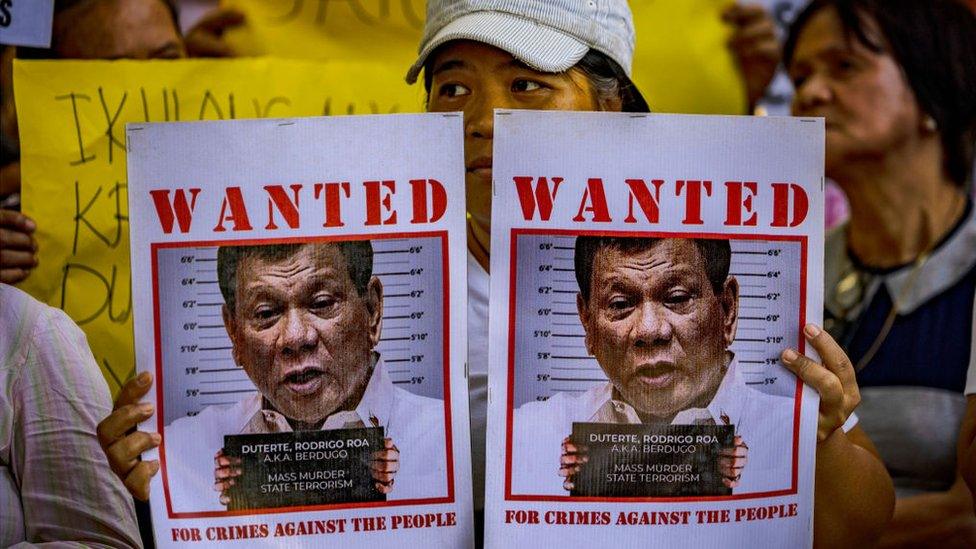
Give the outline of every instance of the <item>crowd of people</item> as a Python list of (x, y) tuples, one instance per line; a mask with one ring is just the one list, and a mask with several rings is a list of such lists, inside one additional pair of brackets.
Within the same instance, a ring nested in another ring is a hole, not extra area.
[[(797, 16), (781, 44), (769, 13), (760, 7), (733, 4), (724, 15), (734, 34), (730, 44), (753, 105), (781, 62), (794, 86), (793, 114), (826, 119), (825, 174), (842, 188), (850, 206), (849, 219), (826, 235), (824, 326), (807, 325), (803, 331), (822, 363), (785, 348), (781, 362), (820, 394), (815, 480), (814, 544), (819, 547), (976, 547), (976, 219), (972, 189), (976, 143), (976, 4), (961, 0), (812, 0)], [(61, 541), (86, 546), (127, 547), (153, 543), (144, 503), (160, 464), (139, 457), (162, 441), (160, 435), (136, 430), (155, 410), (141, 401), (153, 384), (145, 372), (127, 381), (114, 403), (82, 334), (64, 313), (38, 302), (13, 286), (29, 277), (37, 261), (36, 222), (18, 211), (19, 171), (17, 127), (32, 124), (15, 116), (10, 68), (12, 58), (97, 59), (146, 59), (233, 55), (221, 37), (225, 29), (245, 23), (241, 13), (220, 8), (182, 35), (175, 5), (167, 0), (57, 0), (50, 49), (4, 48), (0, 57), (0, 116), (3, 140), (0, 184), (0, 546)], [(468, 231), (468, 349), (474, 501), (478, 540), (483, 526), (488, 359), (488, 289), (490, 281), (493, 109), (514, 109), (648, 112), (654, 109), (630, 78), (634, 46), (640, 47), (626, 0), (607, 2), (620, 21), (601, 27), (568, 24), (559, 12), (581, 3), (563, 0), (541, 3), (430, 0), (417, 61), (404, 69), (408, 83), (422, 79), (428, 112), (463, 111)], [(399, 463), (402, 438), (418, 435), (397, 433), (379, 458), (381, 463)], [(376, 339), (369, 336), (351, 368), (366, 371)], [(365, 333), (380, 304), (362, 289)], [(218, 457), (216, 486), (226, 488), (232, 468)], [(576, 448), (564, 446), (567, 483), (575, 465)], [(341, 400), (325, 403), (317, 422), (343, 407)], [(393, 481), (382, 469), (374, 477), (380, 491)], [(719, 283), (716, 308), (733, 294)], [(659, 246), (627, 253), (660, 253)], [(728, 455), (733, 473), (738, 455)]]

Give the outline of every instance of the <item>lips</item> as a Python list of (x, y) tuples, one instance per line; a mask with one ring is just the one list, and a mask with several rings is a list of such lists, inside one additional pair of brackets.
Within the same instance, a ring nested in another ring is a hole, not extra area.
[(466, 164), (466, 171), (469, 173), (481, 175), (490, 175), (492, 167), (492, 159), (489, 157), (479, 157)]
[(307, 395), (315, 393), (321, 387), (324, 382), (325, 372), (320, 369), (312, 367), (307, 367), (296, 369), (284, 376), (282, 383), (285, 387), (294, 393), (300, 395)]
[(658, 363), (656, 364), (648, 364), (640, 366), (635, 374), (636, 379), (643, 385), (648, 388), (653, 389), (664, 388), (674, 383), (676, 367), (672, 364), (666, 363)]

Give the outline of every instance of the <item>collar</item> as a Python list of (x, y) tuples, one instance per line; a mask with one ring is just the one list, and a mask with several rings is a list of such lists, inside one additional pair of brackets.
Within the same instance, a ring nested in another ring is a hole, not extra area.
[[(849, 309), (848, 318), (854, 318), (865, 308), (883, 283), (899, 314), (904, 315), (911, 313), (934, 297), (954, 285), (976, 266), (976, 210), (970, 200), (965, 214), (959, 223), (921, 266), (910, 264), (886, 273), (865, 273), (866, 282), (861, 303)], [(835, 229), (828, 235), (825, 257), (826, 264), (825, 283), (827, 289), (825, 306), (836, 317), (842, 316), (845, 309), (836, 298), (836, 290), (841, 278), (848, 274), (859, 270), (846, 249), (845, 224)]]
[[(705, 422), (719, 425), (732, 424), (738, 426), (742, 420), (743, 400), (741, 393), (745, 388), (738, 376), (737, 358), (733, 356), (717, 391), (711, 402), (705, 408), (691, 408), (680, 411), (670, 423), (676, 425), (692, 424)], [(630, 404), (613, 398), (613, 384), (608, 382), (583, 394), (583, 413), (587, 421), (635, 424), (641, 423), (637, 412)]]
[[(322, 430), (328, 430), (344, 428), (382, 426), (388, 432), (396, 395), (394, 386), (383, 364), (379, 363), (379, 354), (374, 352), (371, 357), (370, 366), (372, 373), (360, 401), (354, 410), (339, 411), (327, 417), (322, 426)], [(245, 420), (239, 428), (240, 433), (292, 432), (292, 428), (283, 414), (264, 405), (265, 400), (259, 391), (245, 400), (245, 408), (254, 412), (244, 414)]]

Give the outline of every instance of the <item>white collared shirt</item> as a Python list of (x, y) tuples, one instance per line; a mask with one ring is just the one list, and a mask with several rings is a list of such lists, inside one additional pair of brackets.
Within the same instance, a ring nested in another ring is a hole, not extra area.
[[(385, 436), (392, 439), (400, 452), (400, 467), (395, 478), (395, 486), (387, 498), (391, 500), (447, 497), (447, 477), (445, 419), (444, 401), (410, 393), (393, 385), (382, 362), (377, 362), (362, 397), (355, 410), (337, 412), (326, 419), (322, 429), (352, 428), (377, 425), (384, 427)], [(284, 416), (273, 410), (262, 409), (263, 395), (256, 393), (231, 406), (210, 406), (195, 416), (177, 419), (164, 429), (165, 475), (174, 512), (225, 511), (219, 500), (219, 494), (214, 491), (214, 455), (222, 448), (224, 435), (279, 432), (290, 432), (291, 428)]]
[[(693, 424), (702, 420), (713, 420), (717, 425), (732, 424), (749, 448), (748, 461), (734, 494), (741, 494), (790, 489), (792, 485), (793, 399), (766, 394), (745, 385), (738, 375), (737, 360), (732, 360), (714, 397), (707, 407), (686, 409), (678, 413), (672, 421), (674, 425)], [(515, 411), (513, 430), (512, 493), (522, 495), (570, 495), (562, 488), (563, 478), (558, 475), (562, 440), (571, 434), (574, 422), (641, 423), (637, 413), (629, 404), (613, 399), (613, 386), (609, 381), (579, 395), (560, 393), (543, 402), (528, 402)]]

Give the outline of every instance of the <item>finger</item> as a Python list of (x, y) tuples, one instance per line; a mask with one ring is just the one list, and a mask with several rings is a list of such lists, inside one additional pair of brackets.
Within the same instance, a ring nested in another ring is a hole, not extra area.
[(844, 351), (829, 334), (818, 326), (813, 324), (807, 324), (804, 328), (804, 335), (823, 360), (824, 366), (836, 375), (840, 380), (846, 393), (857, 389), (856, 373), (850, 359)]
[(719, 452), (719, 456), (725, 458), (742, 458), (747, 457), (748, 453), (747, 449), (743, 447), (735, 447), (737, 448), (724, 449)]
[(821, 396), (821, 409), (825, 408), (825, 404), (835, 405), (843, 401), (843, 387), (839, 378), (831, 371), (806, 356), (800, 355), (794, 350), (788, 349), (781, 354), (781, 359), (785, 366), (805, 383), (815, 389)]
[(0, 282), (13, 285), (20, 282), (27, 278), (31, 272), (31, 269), (11, 268), (13, 269), (0, 268)]
[(126, 488), (132, 496), (141, 501), (147, 501), (149, 498), (149, 486), (151, 478), (159, 471), (159, 462), (155, 460), (139, 462), (126, 476), (123, 481)]
[(373, 461), (370, 465), (371, 470), (375, 473), (390, 473), (388, 474), (396, 473), (399, 469), (399, 461)]
[(236, 484), (236, 480), (233, 478), (228, 478), (230, 479), (216, 480), (214, 484), (214, 490), (222, 493), (223, 494), (227, 492), (230, 488)]
[(231, 480), (238, 477), (242, 476), (242, 471), (240, 468), (232, 467), (222, 467), (215, 469), (215, 478), (221, 480)]
[(222, 494), (221, 495), (219, 499), (220, 503), (225, 506), (229, 506), (230, 502), (230, 498), (228, 495)]
[(13, 268), (30, 269), (34, 267), (38, 264), (36, 257), (33, 251), (28, 251), (8, 249), (0, 250), (0, 264), (5, 268)]
[(573, 477), (581, 471), (581, 466), (577, 465), (565, 465), (560, 467), (558, 471), (558, 475), (566, 478)]
[(144, 452), (159, 445), (161, 440), (160, 434), (137, 431), (120, 439), (105, 450), (110, 466), (119, 476), (125, 475), (137, 466), (139, 456)]
[(580, 465), (584, 464), (588, 462), (588, 455), (570, 454), (565, 454), (560, 456), (560, 465)]
[(374, 485), (377, 491), (378, 491), (382, 494), (386, 495), (392, 492), (393, 486), (391, 485), (386, 485), (377, 481)]
[(184, 42), (188, 52), (193, 57), (233, 57), (233, 50), (221, 37), (202, 31), (196, 30), (187, 35)]
[(568, 479), (563, 482), (563, 486), (564, 490), (568, 491), (572, 491), (575, 487), (574, 482)]
[(31, 233), (36, 230), (36, 223), (29, 217), (17, 211), (6, 209), (0, 209), (0, 226), (16, 229), (22, 232)]
[(740, 482), (736, 478), (723, 477), (722, 481), (725, 486), (729, 488), (735, 488), (739, 486)]
[(738, 24), (744, 24), (759, 19), (768, 17), (766, 10), (762, 6), (751, 4), (740, 4), (736, 3), (731, 5), (722, 12), (722, 19), (729, 23)]
[(387, 472), (372, 470), (371, 473), (372, 478), (376, 481), (385, 484), (390, 484), (393, 480), (396, 474), (392, 472)]
[(122, 387), (115, 401), (115, 408), (117, 409), (123, 406), (138, 403), (148, 392), (152, 385), (152, 374), (149, 372), (141, 372), (141, 373), (125, 382)]
[(20, 230), (0, 228), (0, 243), (4, 249), (11, 249), (35, 251), (35, 241), (31, 234)]
[(219, 34), (229, 28), (243, 24), (245, 20), (245, 16), (243, 12), (232, 8), (222, 8), (212, 11), (199, 20), (190, 32), (196, 29), (204, 29)]
[(718, 459), (719, 468), (723, 470), (737, 473), (739, 471), (745, 468), (747, 461), (747, 457), (730, 457), (720, 456)]
[(225, 456), (220, 456), (215, 459), (215, 467), (236, 467), (240, 466), (242, 462), (240, 458)]
[(118, 408), (98, 424), (96, 431), (100, 445), (105, 449), (124, 437), (127, 433), (136, 428), (138, 424), (152, 416), (155, 407), (150, 403), (139, 403), (137, 404), (129, 404)]
[(376, 461), (399, 461), (399, 452), (395, 450), (382, 450), (371, 453), (371, 460)]

